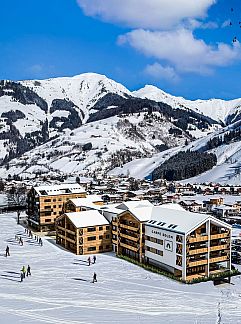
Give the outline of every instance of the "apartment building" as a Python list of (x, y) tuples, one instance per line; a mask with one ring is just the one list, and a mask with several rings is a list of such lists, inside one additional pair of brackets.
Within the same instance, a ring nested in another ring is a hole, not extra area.
[(63, 206), (69, 199), (74, 198), (85, 198), (86, 194), (85, 189), (75, 182), (74, 184), (66, 184), (46, 186), (33, 187), (29, 192), (27, 197), (28, 209), (27, 213), (28, 215), (28, 224), (32, 227), (39, 231), (55, 231), (55, 221), (56, 217), (63, 213)]
[(83, 255), (104, 252), (112, 251), (111, 232), (111, 228), (110, 224), (107, 220), (99, 211), (95, 210), (86, 211), (66, 213), (60, 216), (56, 220), (56, 243), (60, 245), (74, 253), (78, 255)]
[(231, 270), (231, 226), (207, 214), (201, 214), (159, 207), (153, 207), (151, 211), (150, 218), (145, 225), (145, 262), (152, 264), (165, 270), (184, 280), (191, 280), (197, 277), (207, 277), (216, 273)]
[(76, 198), (70, 199), (65, 203), (64, 204), (63, 209), (64, 213), (71, 212), (75, 212), (84, 211), (97, 208), (97, 206), (102, 206), (104, 203), (103, 199), (98, 195), (89, 195), (82, 198)]

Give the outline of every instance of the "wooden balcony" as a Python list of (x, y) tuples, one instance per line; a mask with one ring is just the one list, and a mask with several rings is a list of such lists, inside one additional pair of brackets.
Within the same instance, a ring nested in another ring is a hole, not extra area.
[(227, 255), (223, 255), (225, 256), (215, 257), (217, 258), (211, 258), (209, 259), (209, 263), (213, 263), (225, 261), (229, 261), (227, 260), (229, 259)]
[(193, 243), (207, 241), (208, 239), (208, 235), (198, 235), (194, 237), (189, 237), (187, 241), (187, 243)]
[(112, 228), (112, 233), (113, 235), (117, 235), (117, 230), (113, 230)]
[(187, 253), (190, 255), (194, 255), (198, 254), (207, 253), (208, 252), (208, 248), (206, 247), (204, 248), (197, 249), (191, 250), (187, 250)]
[(128, 230), (137, 232), (139, 229), (139, 227), (135, 227), (123, 224), (120, 223), (119, 225), (120, 227)]
[(139, 238), (137, 237), (135, 237), (128, 235), (120, 233), (120, 237), (122, 237), (132, 241), (137, 242), (139, 241)]
[(211, 240), (218, 239), (226, 238), (230, 237), (230, 233), (224, 233), (220, 234), (215, 234), (211, 235)]
[(139, 248), (129, 245), (125, 244), (121, 242), (120, 243), (119, 242), (120, 246), (132, 251), (137, 252), (139, 251)]
[(112, 221), (112, 225), (114, 226), (118, 226), (118, 225), (117, 221)]
[(187, 267), (190, 267), (188, 268), (202, 265), (206, 265), (208, 261), (207, 260), (207, 259), (203, 260), (191, 261), (189, 263), (187, 260)]
[(224, 245), (219, 245), (210, 247), (210, 251), (217, 251), (222, 250), (229, 249), (229, 246), (226, 244), (222, 244)]
[(59, 233), (58, 232), (57, 236), (65, 240), (74, 244), (76, 244), (76, 241), (65, 236)]
[(72, 230), (67, 229), (59, 225), (57, 225), (57, 228), (68, 233), (73, 234), (71, 235), (76, 235), (76, 232)]

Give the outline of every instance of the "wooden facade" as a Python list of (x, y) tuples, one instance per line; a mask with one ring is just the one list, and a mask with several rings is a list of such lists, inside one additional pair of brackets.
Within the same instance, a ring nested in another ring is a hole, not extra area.
[(144, 223), (137, 219), (131, 212), (127, 210), (121, 214), (114, 220), (112, 221), (113, 229), (113, 237), (116, 238), (113, 242), (113, 244), (117, 244), (117, 251), (116, 251), (118, 255), (124, 255), (132, 258), (142, 262), (144, 257)]
[(33, 187), (28, 194), (28, 213), (27, 211), (28, 217), (28, 221), (29, 225), (39, 231), (55, 231), (55, 219), (63, 213), (63, 206), (69, 199), (76, 198), (86, 198), (86, 192), (78, 193), (74, 193), (66, 191), (66, 193), (56, 194), (46, 194), (40, 195)]
[(65, 213), (56, 219), (56, 243), (62, 246), (72, 252), (78, 255), (83, 255), (99, 253), (112, 251), (111, 236), (111, 226), (106, 224), (100, 225), (96, 225), (85, 227), (77, 227)]

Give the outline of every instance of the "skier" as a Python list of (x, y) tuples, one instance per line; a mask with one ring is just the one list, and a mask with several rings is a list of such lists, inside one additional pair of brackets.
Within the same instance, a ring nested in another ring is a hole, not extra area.
[(9, 256), (10, 256), (9, 247), (7, 244), (5, 255), (6, 257)]
[(96, 261), (96, 256), (93, 256), (93, 262), (95, 265)]
[(27, 271), (27, 277), (30, 276), (31, 276), (31, 269), (29, 265), (28, 264)]
[(26, 269), (24, 265), (21, 270), (23, 275), (23, 278), (25, 278), (26, 273)]
[(87, 260), (88, 262), (89, 267), (91, 263), (91, 258), (89, 256)]
[(22, 282), (24, 277), (22, 271), (20, 274), (20, 281)]
[(97, 276), (95, 272), (93, 275), (93, 283), (96, 282), (97, 282)]
[(39, 243), (42, 247), (43, 244), (42, 240), (43, 239), (39, 238)]
[(23, 245), (23, 241), (21, 237), (19, 239), (19, 243), (22, 247)]

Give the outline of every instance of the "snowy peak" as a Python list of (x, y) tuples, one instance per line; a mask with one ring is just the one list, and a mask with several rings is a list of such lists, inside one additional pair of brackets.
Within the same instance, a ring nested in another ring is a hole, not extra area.
[(216, 121), (229, 124), (230, 123), (236, 121), (238, 116), (241, 111), (241, 99), (236, 99), (227, 101), (219, 99), (199, 100), (188, 100), (182, 97), (177, 97), (173, 96), (154, 86), (150, 85), (147, 85), (143, 88), (133, 92), (133, 95), (140, 98), (145, 98), (153, 100), (159, 102), (163, 102), (167, 104), (176, 109), (177, 108), (190, 109), (197, 112), (209, 117)]

